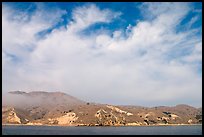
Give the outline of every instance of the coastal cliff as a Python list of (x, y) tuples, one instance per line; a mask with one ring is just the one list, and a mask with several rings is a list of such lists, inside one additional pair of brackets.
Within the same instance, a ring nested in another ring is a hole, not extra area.
[[(71, 126), (131, 126), (154, 125), (164, 125), (195, 124), (202, 124), (202, 108), (195, 108), (184, 104), (171, 107), (164, 106), (152, 107), (128, 106), (118, 106), (107, 104), (100, 104), (85, 102), (64, 93), (58, 92), (30, 92), (30, 93), (18, 91), (8, 93), (17, 98), (21, 98), (20, 102), (10, 103), (3, 103), (2, 110), (2, 124), (39, 125), (48, 125)], [(27, 102), (25, 101), (30, 100), (30, 102), (21, 104), (23, 102)]]

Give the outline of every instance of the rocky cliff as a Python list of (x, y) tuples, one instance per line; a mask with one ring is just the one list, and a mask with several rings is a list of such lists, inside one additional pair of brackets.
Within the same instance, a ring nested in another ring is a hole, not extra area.
[(6, 104), (7, 103), (3, 103), (2, 110), (2, 124), (16, 124), (39, 125), (54, 125), (77, 126), (126, 126), (149, 125), (157, 125), (180, 124), (202, 124), (202, 108), (196, 108), (186, 105), (179, 105), (172, 107), (163, 106), (150, 108), (146, 107), (128, 106), (118, 106), (103, 104), (98, 104), (85, 102), (61, 92), (56, 92), (52, 93), (48, 92), (31, 92), (29, 93), (25, 92), (18, 91), (9, 93), (16, 98), (22, 99), (20, 101)]

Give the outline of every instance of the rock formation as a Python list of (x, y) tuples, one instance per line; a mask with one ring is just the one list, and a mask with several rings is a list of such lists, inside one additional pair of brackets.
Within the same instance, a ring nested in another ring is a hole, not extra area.
[[(52, 93), (48, 92), (31, 92), (29, 93), (25, 92), (18, 91), (14, 92), (11, 92), (12, 96), (15, 96), (15, 99), (20, 99), (17, 101), (7, 103), (3, 103), (2, 110), (2, 124), (14, 124), (37, 125), (54, 125), (77, 126), (133, 126), (146, 125), (185, 124), (202, 124), (202, 108), (196, 108), (186, 105), (179, 105), (172, 107), (162, 106), (149, 108), (145, 107), (129, 106), (118, 106), (102, 104), (89, 103), (85, 102), (61, 92), (56, 92)], [(28, 104), (25, 102), (29, 100)]]

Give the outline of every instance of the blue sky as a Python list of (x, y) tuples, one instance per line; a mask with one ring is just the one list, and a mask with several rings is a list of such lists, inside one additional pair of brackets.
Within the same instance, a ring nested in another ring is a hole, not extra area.
[[(107, 29), (111, 31), (113, 31), (120, 28), (124, 28), (130, 24), (134, 25), (136, 24), (138, 20), (146, 20), (146, 18), (141, 14), (145, 11), (143, 11), (139, 9), (143, 3), (141, 2), (95, 2), (97, 3), (93, 3), (98, 6), (101, 10), (106, 9), (107, 7), (113, 11), (118, 11), (122, 13), (122, 14), (119, 19), (117, 19), (112, 22), (108, 24), (104, 23), (99, 23), (95, 24), (91, 27), (91, 31), (93, 31), (102, 27)], [(49, 2), (43, 3), (23, 2), (19, 2), (15, 3), (4, 3), (4, 5), (7, 5), (20, 12), (26, 12), (26, 14), (28, 14), (32, 15), (36, 10), (37, 5), (41, 5), (44, 9), (49, 11), (50, 10), (58, 8), (62, 10), (66, 10), (68, 14), (66, 14), (61, 17), (64, 20), (59, 22), (58, 23), (50, 29), (54, 29), (56, 27), (66, 26), (67, 23), (72, 19), (71, 14), (72, 10), (75, 8), (80, 6), (92, 4), (91, 2)], [(189, 12), (183, 19), (180, 24), (177, 24), (177, 32), (182, 31), (186, 29), (186, 26), (190, 21), (193, 17), (197, 17), (198, 16), (197, 20), (191, 25), (191, 28), (201, 28), (202, 24), (202, 14), (198, 11), (202, 10), (202, 3), (200, 2), (194, 2), (190, 3), (189, 2), (190, 7), (194, 10), (189, 11)], [(201, 30), (197, 33), (201, 33)]]
[(202, 94), (202, 2), (180, 3), (172, 3), (162, 2), (158, 3), (128, 2), (63, 2), (39, 3), (27, 2), (5, 3), (2, 4), (2, 36), (3, 42), (2, 46), (3, 62), (3, 93), (18, 89), (31, 91), (33, 90), (62, 91), (82, 99), (102, 103), (125, 104), (150, 106), (163, 105), (173, 105), (184, 103), (195, 106), (201, 106)]

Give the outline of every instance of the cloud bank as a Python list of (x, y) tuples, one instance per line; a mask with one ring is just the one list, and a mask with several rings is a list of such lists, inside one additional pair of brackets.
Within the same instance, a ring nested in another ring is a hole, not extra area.
[[(155, 106), (160, 105), (174, 105), (184, 103), (195, 106), (201, 106), (202, 98), (202, 79), (200, 71), (202, 59), (202, 40), (201, 35), (197, 35), (198, 30), (190, 27), (200, 17), (194, 17), (188, 22), (183, 31), (177, 31), (179, 24), (183, 21), (190, 11), (194, 10), (189, 3), (142, 3), (139, 7), (144, 18), (140, 20), (135, 19), (135, 24), (132, 24), (118, 30), (110, 30), (102, 29), (86, 34), (80, 33), (88, 29), (95, 24), (108, 24), (119, 18), (123, 14), (119, 11), (114, 11), (108, 8), (102, 9), (95, 4), (87, 4), (79, 6), (73, 9), (71, 13), (59, 8), (50, 9), (45, 9), (38, 5), (34, 13), (29, 13), (17, 11), (3, 3), (2, 16), (2, 55), (3, 93), (13, 90), (35, 91), (39, 90), (50, 91), (62, 91), (86, 101), (127, 105), (127, 104), (134, 105)], [(71, 20), (63, 26), (56, 27), (57, 23), (63, 22), (63, 16), (67, 14), (71, 14)], [(45, 31), (44, 35), (40, 34)]]

